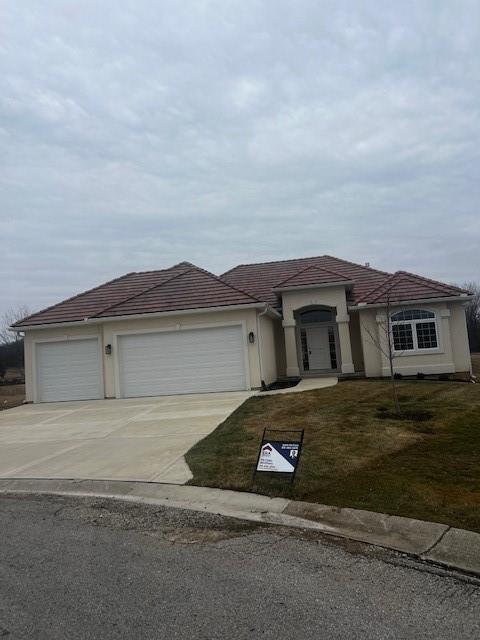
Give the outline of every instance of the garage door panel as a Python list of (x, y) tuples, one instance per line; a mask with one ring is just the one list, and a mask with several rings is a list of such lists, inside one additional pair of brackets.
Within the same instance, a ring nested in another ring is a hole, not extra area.
[(128, 397), (162, 395), (181, 393), (193, 393), (242, 390), (246, 389), (246, 382), (243, 331), (239, 326), (128, 335), (119, 336), (119, 367), (121, 396)]
[(76, 400), (97, 399), (103, 396), (101, 392), (101, 375), (99, 351), (99, 344), (97, 339), (83, 339), (79, 340), (38, 343), (36, 347), (36, 361), (38, 400), (42, 402)]

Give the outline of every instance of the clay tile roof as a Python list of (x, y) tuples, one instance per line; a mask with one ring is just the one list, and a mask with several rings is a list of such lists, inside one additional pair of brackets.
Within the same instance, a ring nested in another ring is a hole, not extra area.
[(274, 289), (280, 289), (286, 287), (299, 287), (311, 285), (344, 282), (350, 281), (346, 277), (336, 272), (315, 266), (308, 266), (295, 274), (287, 278), (275, 285)]
[(158, 312), (255, 303), (260, 301), (253, 296), (223, 281), (214, 275), (189, 263), (183, 262), (168, 269), (162, 270), (130, 273), (52, 306), (21, 320), (13, 325), (17, 327), (66, 322), (76, 322), (89, 318), (103, 318), (122, 315), (143, 314)]
[[(414, 300), (464, 295), (469, 293), (453, 286), (402, 271), (392, 274), (331, 256), (325, 255), (316, 257), (240, 265), (222, 274), (222, 279), (249, 292), (275, 307), (280, 307), (281, 302), (274, 290), (280, 286), (287, 286), (297, 282), (304, 285), (308, 284), (309, 277), (315, 273), (314, 268), (334, 273), (344, 280), (353, 281), (353, 286), (346, 291), (348, 305), (371, 304), (385, 300), (384, 287), (390, 287), (397, 300)], [(310, 284), (321, 283), (320, 279)]]
[(354, 282), (346, 291), (347, 300), (350, 305), (383, 303), (388, 299), (392, 301), (414, 300), (466, 295), (468, 291), (403, 271), (392, 274), (325, 255), (323, 256), (238, 266), (219, 277), (188, 262), (181, 262), (167, 269), (151, 271), (129, 273), (43, 310), (15, 323), (15, 327), (82, 321), (87, 318), (106, 318), (115, 316), (147, 314), (151, 313), (256, 303), (261, 302), (280, 308), (281, 301), (275, 291), (278, 286), (300, 286), (342, 281)]
[(184, 310), (260, 302), (251, 295), (237, 289), (221, 280), (212, 274), (197, 267), (193, 267), (174, 276), (162, 284), (130, 298), (104, 310), (98, 317), (106, 317), (178, 310)]
[(359, 302), (369, 304), (374, 304), (390, 302), (395, 302), (407, 300), (415, 300), (464, 295), (468, 295), (468, 292), (452, 285), (449, 285), (407, 272), (403, 271), (398, 271), (383, 282), (380, 286), (374, 288), (363, 297)]
[(382, 283), (391, 274), (330, 256), (325, 255), (315, 257), (242, 265), (234, 268), (222, 275), (222, 279), (251, 293), (262, 300), (276, 307), (280, 307), (280, 301), (273, 290), (280, 283), (296, 275), (301, 271), (311, 267), (315, 267), (338, 274), (342, 280), (353, 281), (353, 286), (347, 292), (347, 297), (350, 304), (374, 287)]

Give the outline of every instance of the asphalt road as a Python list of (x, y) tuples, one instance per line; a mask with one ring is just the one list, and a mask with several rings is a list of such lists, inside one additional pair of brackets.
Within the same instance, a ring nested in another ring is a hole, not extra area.
[(0, 639), (33, 638), (56, 640), (131, 638), (135, 639), (318, 639), (459, 639), (480, 637), (480, 582), (428, 568), (405, 557), (358, 544), (335, 541), (307, 532), (257, 525), (205, 514), (91, 499), (0, 496)]

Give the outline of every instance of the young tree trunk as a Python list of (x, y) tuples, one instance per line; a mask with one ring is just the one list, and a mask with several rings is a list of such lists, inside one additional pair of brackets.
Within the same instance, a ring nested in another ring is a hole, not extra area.
[[(392, 389), (393, 399), (396, 415), (401, 415), (401, 411), (400, 404), (398, 398), (396, 382), (394, 375), (393, 363), (393, 359), (394, 358), (390, 357), (390, 374)], [(390, 348), (391, 351), (391, 345)]]
[(396, 414), (399, 415), (401, 414), (400, 402), (399, 404), (397, 389), (393, 365), (393, 347), (392, 342), (393, 338), (391, 328), (391, 319), (390, 302), (391, 301), (387, 300), (387, 330), (388, 352), (389, 365), (393, 399)]

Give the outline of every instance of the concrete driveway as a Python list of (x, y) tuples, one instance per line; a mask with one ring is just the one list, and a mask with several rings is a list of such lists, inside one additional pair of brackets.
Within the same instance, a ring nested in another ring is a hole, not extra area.
[(153, 481), (183, 484), (192, 476), (183, 456), (195, 443), (210, 433), (234, 410), (253, 394), (249, 392), (224, 393), (131, 399), (52, 403), (23, 406), (0, 412), (0, 477), (115, 479)]

